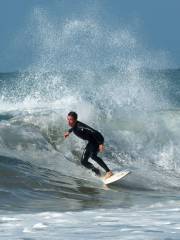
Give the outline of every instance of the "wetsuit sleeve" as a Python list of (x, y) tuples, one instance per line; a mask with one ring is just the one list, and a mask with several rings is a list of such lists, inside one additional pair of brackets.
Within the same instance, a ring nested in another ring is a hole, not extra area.
[(73, 128), (70, 128), (68, 131), (70, 134), (73, 130)]

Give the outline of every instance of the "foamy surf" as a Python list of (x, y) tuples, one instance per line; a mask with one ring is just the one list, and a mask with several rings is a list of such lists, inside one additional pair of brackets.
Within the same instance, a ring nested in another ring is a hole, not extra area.
[[(121, 236), (122, 239), (147, 239), (149, 240), (154, 239), (154, 236), (159, 239), (169, 238), (178, 239), (180, 234), (179, 215), (180, 208), (179, 201), (173, 200), (146, 206), (142, 208), (139, 206), (133, 206), (129, 208), (118, 208), (114, 209), (108, 208), (105, 209), (101, 208), (95, 210), (75, 211), (69, 211), (60, 213), (58, 212), (46, 212), (22, 214), (2, 212), (0, 213), (1, 226), (0, 224), (1, 238), (3, 239), (14, 238), (12, 239), (29, 238), (48, 239), (50, 238), (57, 239), (61, 236), (67, 239), (76, 239), (78, 234), (78, 239), (84, 239), (88, 236), (89, 239), (109, 238), (117, 239)], [(3, 217), (4, 214), (9, 217)]]

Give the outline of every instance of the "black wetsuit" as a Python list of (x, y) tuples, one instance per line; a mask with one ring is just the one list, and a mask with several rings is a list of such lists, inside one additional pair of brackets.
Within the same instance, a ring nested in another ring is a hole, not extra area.
[(73, 132), (75, 135), (84, 140), (87, 140), (88, 142), (83, 153), (81, 160), (82, 166), (83, 164), (86, 168), (90, 169), (96, 173), (99, 174), (98, 169), (94, 167), (92, 163), (88, 162), (88, 160), (90, 157), (100, 165), (106, 172), (111, 171), (103, 161), (102, 159), (97, 156), (99, 149), (99, 145), (104, 143), (104, 138), (101, 133), (92, 128), (85, 124), (79, 121), (77, 121), (74, 127), (70, 129), (69, 128), (69, 133)]

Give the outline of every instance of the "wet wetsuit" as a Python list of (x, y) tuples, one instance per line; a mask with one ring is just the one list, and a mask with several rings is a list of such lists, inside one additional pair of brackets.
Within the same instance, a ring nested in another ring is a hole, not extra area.
[(111, 171), (103, 161), (102, 159), (97, 156), (99, 149), (99, 145), (103, 144), (104, 142), (104, 138), (101, 133), (100, 133), (94, 129), (83, 123), (79, 121), (77, 121), (74, 127), (70, 129), (69, 128), (69, 133), (73, 132), (75, 135), (84, 140), (85, 140), (89, 141), (84, 150), (81, 160), (82, 165), (83, 165), (87, 168), (92, 170), (93, 171), (97, 174), (100, 174), (98, 169), (94, 167), (92, 163), (88, 162), (88, 160), (90, 157), (100, 165), (106, 172)]

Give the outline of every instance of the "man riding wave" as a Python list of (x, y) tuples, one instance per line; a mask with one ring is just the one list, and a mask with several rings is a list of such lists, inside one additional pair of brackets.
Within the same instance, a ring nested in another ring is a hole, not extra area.
[(110, 177), (114, 174), (112, 172), (100, 157), (97, 156), (98, 152), (100, 151), (100, 152), (104, 151), (104, 138), (101, 133), (85, 124), (77, 120), (78, 116), (76, 112), (72, 111), (68, 113), (67, 120), (68, 124), (71, 128), (66, 132), (64, 133), (64, 137), (67, 138), (70, 134), (72, 132), (81, 139), (89, 141), (85, 148), (81, 159), (81, 164), (87, 168), (92, 170), (96, 175), (100, 176), (100, 170), (97, 168), (91, 163), (88, 160), (90, 157), (96, 162), (106, 171), (106, 175), (104, 177), (105, 179)]

